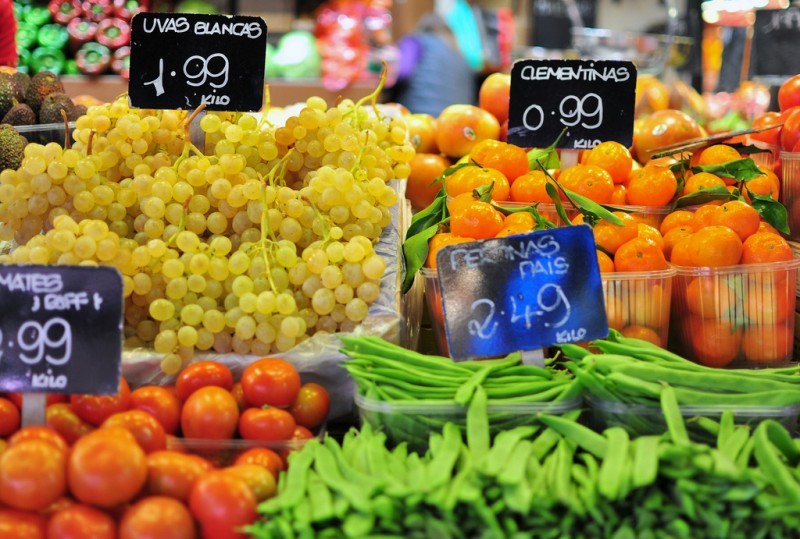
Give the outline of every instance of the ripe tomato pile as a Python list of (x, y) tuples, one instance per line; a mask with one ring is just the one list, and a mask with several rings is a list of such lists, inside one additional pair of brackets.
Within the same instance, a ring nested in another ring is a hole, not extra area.
[[(178, 375), (174, 386), (143, 386), (132, 390), (123, 378), (117, 395), (48, 395), (46, 425), (19, 429), (21, 396), (9, 393), (0, 398), (0, 537), (16, 538), (185, 539), (197, 537), (220, 539), (245, 537), (239, 528), (255, 521), (257, 504), (275, 494), (278, 474), (286, 468), (286, 456), (312, 437), (328, 416), (329, 398), (327, 391), (316, 383), (303, 384), (292, 364), (277, 358), (262, 358), (246, 367), (237, 383), (226, 365), (208, 360), (191, 364)], [(212, 440), (232, 442), (224, 455), (192, 453), (192, 448)]]

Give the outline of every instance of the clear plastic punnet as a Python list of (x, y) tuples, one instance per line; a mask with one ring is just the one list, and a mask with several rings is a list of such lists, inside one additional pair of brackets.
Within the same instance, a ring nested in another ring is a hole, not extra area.
[(797, 276), (800, 260), (796, 258), (788, 261), (758, 264), (749, 264), (716, 268), (675, 266), (676, 272), (673, 283), (673, 298), (669, 348), (684, 357), (704, 365), (715, 367), (759, 368), (781, 366), (789, 363), (793, 356)]
[(788, 224), (790, 231), (790, 239), (796, 241), (800, 241), (800, 152), (780, 152), (781, 184), (780, 197), (782, 202), (786, 208), (788, 213)]

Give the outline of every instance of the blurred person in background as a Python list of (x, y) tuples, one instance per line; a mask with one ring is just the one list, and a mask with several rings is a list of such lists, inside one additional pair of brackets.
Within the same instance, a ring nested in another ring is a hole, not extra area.
[(17, 67), (18, 56), (15, 39), (17, 28), (17, 24), (13, 10), (13, 4), (12, 0), (0, 0), (0, 66), (8, 66)]
[(394, 101), (404, 106), (413, 113), (425, 113), (437, 117), (442, 110), (452, 104), (475, 104), (477, 94), (475, 74), (459, 49), (455, 36), (443, 18), (435, 13), (429, 13), (421, 18), (414, 32), (404, 37), (398, 42), (399, 57), (398, 81), (394, 88)]

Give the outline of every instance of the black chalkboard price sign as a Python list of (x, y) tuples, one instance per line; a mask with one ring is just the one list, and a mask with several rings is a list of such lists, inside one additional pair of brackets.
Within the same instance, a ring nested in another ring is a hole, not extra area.
[(564, 128), (568, 129), (557, 146), (566, 149), (589, 149), (606, 140), (615, 140), (629, 147), (632, 142), (635, 98), (636, 68), (632, 62), (589, 60), (519, 60), (512, 66), (509, 113), (508, 142), (523, 147), (547, 147), (555, 141)]
[(112, 394), (117, 392), (121, 373), (122, 327), (122, 278), (116, 269), (108, 267), (0, 265), (0, 387), (0, 391), (31, 393), (65, 393)]
[(608, 332), (601, 278), (595, 254), (595, 242), (589, 225), (580, 225), (444, 247), (437, 254), (438, 276), (440, 283), (446, 332), (450, 355), (459, 360), (503, 355), (515, 351), (532, 350), (555, 344), (583, 341), (606, 336)]
[(141, 12), (132, 19), (129, 91), (130, 102), (133, 107), (156, 109), (194, 109), (204, 102), (209, 110), (256, 111), (262, 107), (267, 37), (267, 25), (260, 17)]
[(757, 10), (753, 30), (753, 70), (756, 75), (777, 75), (790, 76), (800, 72), (800, 54), (798, 54), (798, 44), (800, 44), (800, 7), (791, 7), (784, 9), (773, 9)]

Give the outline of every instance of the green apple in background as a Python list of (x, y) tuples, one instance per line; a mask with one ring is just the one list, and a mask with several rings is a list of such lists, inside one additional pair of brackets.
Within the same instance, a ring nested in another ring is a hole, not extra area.
[(207, 14), (219, 14), (219, 9), (213, 3), (200, 0), (184, 0), (177, 5), (175, 11), (182, 13)]
[(268, 78), (270, 73), (274, 73), (288, 80), (317, 79), (321, 74), (321, 58), (316, 45), (316, 39), (309, 31), (296, 30), (285, 33), (281, 38), (273, 54), (268, 50), (267, 62)]

